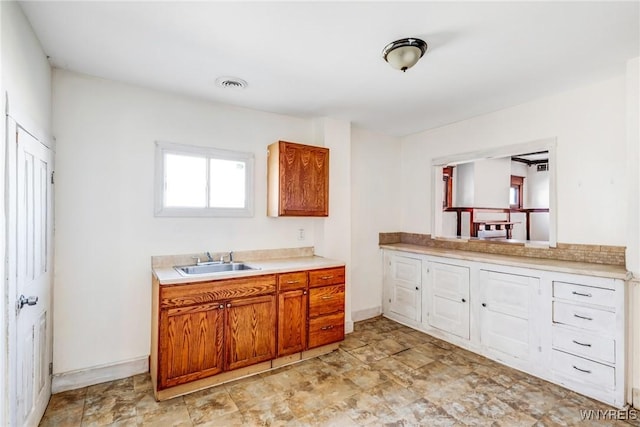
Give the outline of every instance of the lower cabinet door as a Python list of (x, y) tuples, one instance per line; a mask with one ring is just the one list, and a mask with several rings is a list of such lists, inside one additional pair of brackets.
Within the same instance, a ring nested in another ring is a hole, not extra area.
[(480, 274), (481, 302), (480, 312), (481, 338), (482, 345), (491, 350), (522, 360), (528, 360), (532, 351), (534, 336), (534, 322), (531, 318), (530, 307), (535, 298), (539, 284), (539, 278), (482, 270)]
[(236, 369), (272, 359), (276, 354), (276, 295), (268, 295), (258, 297), (233, 300), (227, 303), (225, 308), (226, 318), (226, 334), (225, 338), (226, 358), (226, 370)]
[(158, 355), (159, 361), (159, 389), (170, 387), (211, 376), (220, 373), (224, 368), (223, 359), (224, 305), (216, 303), (189, 307), (161, 310), (160, 314), (159, 349)]
[(414, 321), (420, 321), (420, 295), (422, 283), (422, 263), (420, 259), (413, 258), (397, 255), (393, 255), (390, 260), (389, 281), (389, 310), (394, 313)]
[(333, 314), (309, 319), (309, 348), (312, 348), (344, 340), (344, 312), (340, 312)]
[(468, 340), (470, 336), (470, 275), (468, 267), (434, 262), (428, 262), (428, 303), (424, 305), (428, 307), (428, 324), (432, 327), (442, 330)]
[(278, 357), (284, 356), (302, 351), (306, 349), (307, 321), (307, 303), (308, 295), (305, 289), (283, 292), (279, 294), (278, 309)]

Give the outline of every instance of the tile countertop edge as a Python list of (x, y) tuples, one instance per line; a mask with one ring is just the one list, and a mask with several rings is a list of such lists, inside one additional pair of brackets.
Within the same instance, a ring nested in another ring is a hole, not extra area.
[(344, 262), (318, 256), (312, 256), (310, 257), (299, 257), (246, 262), (247, 265), (259, 268), (254, 270), (246, 270), (230, 272), (198, 275), (184, 276), (179, 273), (172, 267), (153, 268), (153, 273), (158, 280), (160, 285), (172, 285), (238, 278), (290, 272), (305, 270), (313, 270), (345, 266)]
[(433, 248), (425, 246), (401, 243), (379, 245), (380, 249), (385, 249), (464, 260), (482, 262), (501, 265), (550, 271), (573, 274), (579, 274), (614, 279), (629, 280), (632, 276), (624, 267), (620, 266), (548, 259), (492, 254), (487, 253), (466, 251), (451, 249)]

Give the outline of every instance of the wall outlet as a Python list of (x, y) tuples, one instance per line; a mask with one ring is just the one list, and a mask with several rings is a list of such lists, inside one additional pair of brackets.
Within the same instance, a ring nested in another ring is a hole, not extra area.
[(299, 228), (298, 231), (298, 235), (297, 239), (300, 241), (306, 240), (305, 239), (305, 229), (303, 228)]

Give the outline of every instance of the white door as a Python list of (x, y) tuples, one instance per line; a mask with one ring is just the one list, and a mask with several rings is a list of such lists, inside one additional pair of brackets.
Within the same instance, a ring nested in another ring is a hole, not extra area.
[(390, 260), (390, 292), (389, 307), (390, 311), (413, 321), (420, 321), (420, 315), (421, 265), (422, 260), (403, 256), (393, 255)]
[(469, 302), (470, 286), (470, 273), (468, 267), (447, 264), (435, 262), (430, 262), (428, 266), (428, 287), (426, 307), (428, 307), (427, 316), (427, 322), (429, 326), (445, 331), (465, 339), (470, 339), (470, 306)]
[(531, 307), (535, 307), (534, 301), (539, 287), (540, 279), (531, 277), (481, 270), (480, 275), (481, 303), (480, 321), (481, 327), (481, 342), (484, 347), (491, 351), (500, 353), (521, 360), (529, 360), (533, 348), (535, 344), (535, 334), (534, 325), (531, 318)]
[(8, 155), (8, 162), (15, 161), (15, 169), (8, 168), (8, 182), (16, 191), (9, 191), (10, 199), (15, 195), (15, 200), (8, 199), (9, 219), (9, 239), (16, 239), (8, 245), (8, 262), (16, 266), (8, 266), (9, 275), (15, 274), (15, 334), (16, 340), (14, 361), (15, 365), (16, 404), (14, 418), (18, 426), (37, 425), (46, 409), (51, 393), (50, 363), (52, 359), (52, 317), (51, 312), (53, 213), (52, 177), (53, 159), (52, 151), (21, 128), (16, 126), (16, 155)]

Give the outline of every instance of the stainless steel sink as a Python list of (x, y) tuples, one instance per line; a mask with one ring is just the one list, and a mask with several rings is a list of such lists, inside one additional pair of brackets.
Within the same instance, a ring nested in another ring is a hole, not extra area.
[(184, 266), (176, 266), (175, 269), (180, 273), (184, 275), (211, 274), (215, 273), (228, 272), (247, 270), (254, 270), (258, 269), (243, 263), (213, 263), (211, 264), (194, 265)]

